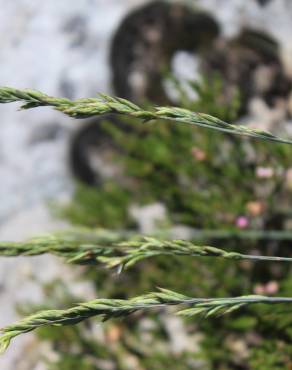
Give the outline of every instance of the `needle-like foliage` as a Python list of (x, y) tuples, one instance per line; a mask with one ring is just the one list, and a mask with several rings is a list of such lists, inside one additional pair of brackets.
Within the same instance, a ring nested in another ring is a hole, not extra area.
[(210, 115), (203, 113), (197, 113), (186, 109), (175, 107), (156, 107), (152, 110), (145, 110), (129, 101), (124, 99), (101, 94), (99, 98), (95, 98), (81, 99), (73, 101), (68, 99), (52, 97), (34, 90), (20, 90), (8, 87), (0, 87), (0, 103), (23, 102), (22, 109), (28, 109), (43, 106), (50, 106), (59, 111), (71, 117), (78, 118), (86, 118), (110, 113), (126, 115), (138, 118), (146, 122), (159, 119), (191, 124), (203, 127), (238, 135), (253, 137), (259, 139), (284, 143), (292, 144), (292, 141), (275, 136), (269, 132), (257, 129), (253, 129), (240, 125), (230, 124)]

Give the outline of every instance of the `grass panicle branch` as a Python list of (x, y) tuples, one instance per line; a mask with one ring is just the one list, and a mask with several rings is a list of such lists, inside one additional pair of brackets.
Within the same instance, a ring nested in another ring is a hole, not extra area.
[(106, 254), (114, 244), (125, 240), (131, 234), (127, 232), (115, 232), (102, 229), (94, 230), (80, 229), (78, 230), (71, 230), (52, 234), (48, 234), (21, 242), (0, 242), (0, 256), (5, 257), (28, 256), (37, 256), (45, 254), (51, 254), (60, 257), (65, 258), (68, 263), (89, 263), (95, 261), (97, 257)]
[(267, 304), (288, 303), (292, 303), (292, 298), (283, 297), (249, 296), (244, 296), (232, 298), (193, 298), (165, 289), (161, 289), (157, 292), (151, 293), (130, 299), (98, 299), (88, 302), (79, 304), (71, 308), (63, 310), (52, 310), (42, 311), (27, 317), (16, 323), (2, 329), (2, 335), (0, 338), (0, 351), (4, 352), (7, 348), (14, 337), (34, 330), (44, 326), (60, 326), (76, 324), (89, 318), (95, 316), (99, 316), (103, 321), (120, 317), (124, 317), (139, 310), (155, 308), (163, 308), (172, 305), (183, 305), (188, 307), (177, 310), (177, 314), (187, 316), (194, 316), (202, 314), (206, 317), (230, 313), (247, 305), (263, 303)]
[(190, 241), (182, 240), (162, 240), (152, 237), (140, 237), (140, 239), (118, 243), (113, 250), (113, 255), (96, 257), (98, 261), (104, 263), (109, 268), (118, 267), (120, 272), (124, 268), (128, 268), (140, 261), (149, 258), (157, 256), (178, 256), (201, 257), (215, 257), (233, 260), (271, 261), (286, 262), (292, 262), (292, 258), (285, 257), (250, 255), (229, 251), (211, 246), (199, 246)]
[(200, 246), (185, 240), (163, 240), (153, 237), (147, 237), (138, 235), (126, 236), (127, 234), (111, 232), (104, 230), (94, 232), (73, 232), (75, 231), (53, 235), (47, 235), (23, 242), (0, 242), (0, 256), (33, 256), (45, 254), (52, 254), (64, 258), (68, 263), (81, 264), (102, 264), (109, 268), (117, 267), (120, 271), (124, 268), (128, 268), (140, 261), (149, 258), (163, 255), (168, 256), (212, 257), (216, 257), (234, 260), (273, 261), (292, 262), (292, 258), (285, 257), (250, 255), (227, 251), (222, 249), (210, 246)]
[(33, 90), (21, 90), (8, 87), (0, 87), (0, 103), (23, 102), (21, 109), (27, 109), (44, 106), (50, 106), (59, 111), (73, 118), (86, 118), (110, 113), (130, 116), (138, 118), (146, 122), (154, 120), (168, 120), (180, 123), (186, 123), (238, 135), (253, 137), (259, 139), (284, 143), (292, 144), (292, 141), (275, 136), (269, 132), (257, 129), (252, 129), (245, 126), (230, 124), (210, 115), (203, 113), (197, 113), (186, 109), (175, 107), (156, 107), (151, 110), (145, 110), (129, 101), (121, 98), (100, 94), (99, 98), (94, 98), (80, 99), (73, 101), (68, 99), (62, 98), (51, 97), (43, 93)]

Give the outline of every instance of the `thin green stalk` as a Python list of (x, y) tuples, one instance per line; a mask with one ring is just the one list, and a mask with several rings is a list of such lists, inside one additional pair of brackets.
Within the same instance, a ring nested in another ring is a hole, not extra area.
[(117, 250), (113, 249), (114, 254), (108, 256), (104, 255), (96, 257), (97, 261), (105, 263), (108, 268), (118, 267), (120, 272), (124, 268), (128, 268), (140, 261), (149, 258), (163, 255), (166, 256), (179, 256), (202, 257), (214, 257), (235, 260), (269, 261), (286, 262), (292, 262), (292, 258), (285, 257), (250, 255), (226, 251), (222, 249), (210, 246), (199, 246), (191, 242), (183, 240), (162, 240), (152, 237), (144, 237), (140, 240), (128, 241), (116, 244)]
[(119, 317), (124, 317), (139, 310), (155, 308), (163, 308), (172, 305), (183, 305), (188, 307), (178, 310), (177, 314), (187, 316), (193, 316), (202, 314), (206, 317), (230, 313), (244, 306), (261, 303), (266, 304), (292, 303), (292, 298), (282, 297), (270, 297), (253, 295), (230, 298), (193, 298), (165, 289), (161, 289), (157, 292), (151, 293), (126, 300), (116, 299), (98, 299), (88, 302), (79, 304), (71, 308), (63, 310), (52, 310), (42, 311), (27, 317), (16, 323), (8, 326), (2, 329), (3, 334), (0, 338), (0, 351), (5, 351), (14, 337), (34, 330), (40, 327), (47, 326), (56, 326), (73, 325), (94, 316), (99, 316), (103, 321)]
[(283, 143), (292, 144), (291, 140), (278, 137), (269, 132), (257, 129), (253, 129), (240, 125), (229, 124), (219, 119), (204, 113), (197, 113), (189, 110), (176, 107), (156, 107), (151, 110), (145, 110), (127, 100), (102, 94), (97, 98), (80, 99), (73, 101), (63, 98), (52, 97), (34, 90), (20, 90), (8, 87), (0, 87), (0, 103), (20, 102), (24, 103), (21, 108), (26, 109), (43, 106), (50, 106), (59, 111), (71, 117), (78, 118), (86, 118), (110, 113), (130, 116), (138, 118), (146, 122), (159, 119), (191, 124), (237, 135), (253, 137), (259, 139)]
[(267, 256), (250, 255), (226, 251), (222, 249), (209, 246), (199, 246), (190, 241), (182, 240), (163, 240), (153, 237), (149, 237), (134, 235), (125, 237), (123, 234), (116, 234), (102, 230), (90, 233), (84, 232), (69, 232), (57, 235), (50, 235), (37, 238), (24, 242), (0, 242), (0, 256), (33, 256), (45, 254), (52, 254), (66, 259), (67, 263), (84, 264), (103, 264), (109, 268), (118, 267), (120, 272), (123, 268), (128, 268), (140, 261), (149, 258), (161, 255), (168, 256), (212, 257), (215, 257), (236, 260), (273, 261), (292, 262), (292, 258), (285, 257)]
[[(185, 229), (188, 239), (193, 239), (206, 240), (213, 239), (228, 240), (232, 239), (251, 240), (267, 240), (284, 241), (282, 240), (292, 241), (292, 232), (288, 230), (239, 230), (233, 229), (235, 230), (198, 229), (187, 227)], [(171, 235), (177, 233), (175, 228), (172, 230), (166, 230), (166, 235)]]

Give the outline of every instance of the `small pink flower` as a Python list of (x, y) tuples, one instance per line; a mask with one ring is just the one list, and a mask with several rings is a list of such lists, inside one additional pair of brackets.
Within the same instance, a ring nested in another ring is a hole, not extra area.
[(266, 294), (265, 293), (265, 289), (264, 285), (260, 284), (256, 284), (253, 290), (255, 294), (262, 295)]
[(271, 281), (265, 284), (256, 284), (253, 290), (255, 294), (264, 295), (272, 295), (277, 293), (279, 289), (279, 286), (277, 282), (275, 281)]
[(274, 294), (278, 292), (279, 288), (279, 286), (277, 282), (275, 281), (271, 281), (267, 283), (265, 287), (265, 290), (267, 294)]
[(256, 217), (262, 214), (264, 210), (265, 206), (263, 202), (259, 201), (255, 200), (257, 201), (251, 201), (246, 204), (246, 208), (250, 215), (254, 217)]
[(195, 147), (193, 147), (191, 151), (193, 157), (198, 161), (202, 161), (206, 160), (206, 156), (207, 158), (206, 152), (199, 148)]
[(236, 226), (241, 229), (244, 229), (248, 227), (249, 223), (248, 219), (246, 218), (248, 217), (243, 216), (239, 216), (236, 220)]
[(274, 175), (274, 171), (273, 168), (269, 167), (257, 167), (256, 170), (256, 176), (260, 178), (270, 178)]

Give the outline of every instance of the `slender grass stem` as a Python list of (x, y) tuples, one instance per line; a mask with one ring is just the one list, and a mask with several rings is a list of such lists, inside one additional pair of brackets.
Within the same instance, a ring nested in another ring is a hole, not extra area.
[(151, 293), (130, 299), (98, 299), (88, 302), (79, 304), (71, 308), (63, 310), (52, 310), (42, 311), (27, 317), (14, 324), (8, 326), (2, 329), (3, 334), (0, 338), (0, 351), (4, 352), (14, 337), (37, 329), (44, 326), (60, 326), (76, 324), (89, 318), (95, 316), (99, 316), (103, 321), (119, 317), (124, 317), (137, 311), (155, 308), (163, 308), (169, 306), (187, 306), (178, 310), (177, 314), (185, 316), (190, 316), (203, 315), (206, 317), (230, 313), (243, 307), (254, 304), (269, 304), (292, 303), (292, 298), (284, 297), (271, 297), (254, 295), (229, 298), (193, 298), (165, 289), (161, 289), (157, 292)]
[(219, 248), (203, 245), (198, 245), (192, 242), (184, 240), (163, 240), (159, 238), (142, 236), (138, 235), (124, 236), (128, 234), (111, 233), (107, 231), (102, 230), (90, 233), (88, 232), (69, 232), (58, 235), (48, 235), (23, 242), (0, 242), (0, 256), (12, 257), (13, 256), (33, 256), (45, 254), (52, 254), (64, 258), (68, 263), (81, 264), (102, 264), (109, 268), (117, 267), (120, 271), (124, 268), (128, 268), (140, 261), (146, 259), (156, 257), (160, 255), (169, 256), (214, 257), (235, 260), (269, 261), (284, 262), (292, 262), (292, 258), (286, 257), (270, 256), (250, 255), (229, 251)]
[(214, 129), (218, 131), (270, 141), (282, 143), (292, 144), (291, 140), (278, 137), (267, 131), (256, 129), (252, 129), (246, 126), (230, 124), (212, 116), (204, 113), (197, 113), (186, 109), (175, 107), (156, 107), (151, 110), (145, 110), (129, 101), (124, 99), (101, 94), (99, 98), (94, 98), (80, 99), (73, 101), (63, 98), (52, 97), (40, 92), (33, 90), (23, 90), (7, 87), (0, 87), (0, 103), (23, 102), (22, 109), (28, 109), (43, 106), (50, 106), (59, 111), (73, 118), (86, 118), (110, 113), (130, 116), (138, 118), (146, 122), (154, 120), (167, 120), (174, 121), (178, 123), (187, 123), (206, 128)]

